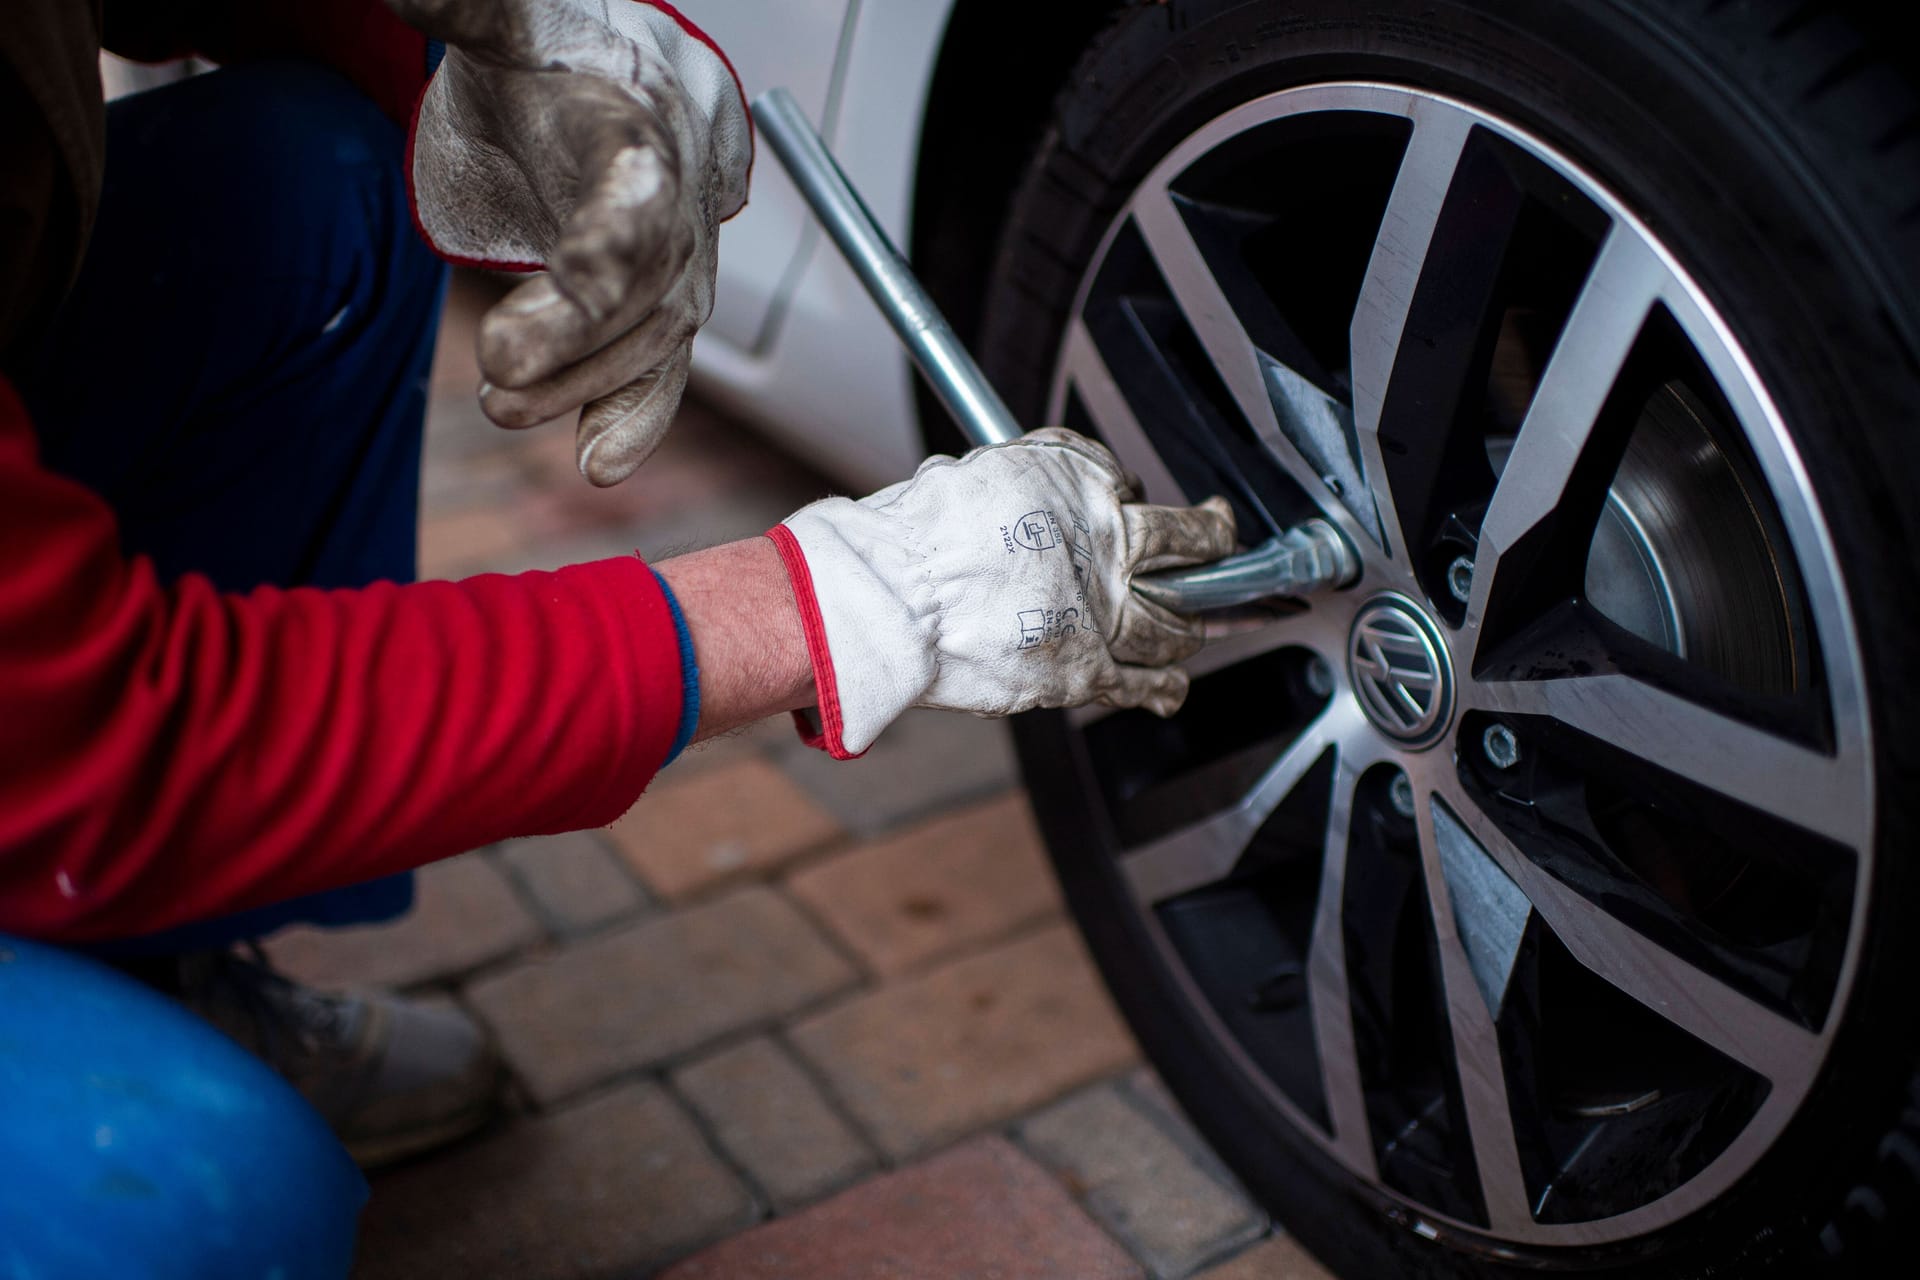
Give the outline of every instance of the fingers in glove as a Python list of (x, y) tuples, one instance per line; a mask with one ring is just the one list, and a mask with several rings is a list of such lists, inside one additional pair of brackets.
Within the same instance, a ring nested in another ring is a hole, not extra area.
[(1116, 661), (1135, 665), (1162, 666), (1183, 660), (1201, 648), (1205, 640), (1204, 622), (1200, 618), (1180, 615), (1130, 594), (1130, 598), (1121, 603), (1117, 631), (1109, 641), (1109, 649)]
[(679, 307), (670, 304), (661, 306), (630, 331), (588, 357), (535, 384), (520, 388), (502, 388), (487, 384), (482, 386), (479, 400), (488, 418), (505, 428), (524, 428), (554, 419), (632, 384), (637, 374), (658, 368), (679, 348), (687, 344), (693, 337)]
[(481, 325), (479, 356), (482, 371), (494, 385), (519, 389), (547, 377), (606, 345), (644, 318), (681, 279), (695, 248), (695, 229), (681, 208), (679, 164), (672, 142), (647, 109), (612, 86), (581, 75), (579, 86), (571, 86), (564, 136), (582, 158), (581, 171), (595, 175), (561, 228), (548, 259), (550, 274), (522, 285), (488, 313)]
[(1173, 715), (1184, 704), (1190, 683), (1187, 672), (1176, 666), (1158, 668), (1120, 665), (1115, 668), (1112, 684), (1098, 699), (1101, 704), (1118, 708), (1143, 707), (1164, 718)]
[(612, 486), (636, 470), (655, 450), (671, 424), (687, 384), (692, 343), (690, 339), (653, 372), (635, 382), (585, 406), (576, 435), (578, 466), (583, 476), (598, 487)]
[(1235, 523), (1231, 506), (1223, 497), (1215, 496), (1193, 507), (1185, 508), (1131, 503), (1122, 507), (1130, 568), (1135, 572), (1214, 561), (1232, 553), (1235, 543)]

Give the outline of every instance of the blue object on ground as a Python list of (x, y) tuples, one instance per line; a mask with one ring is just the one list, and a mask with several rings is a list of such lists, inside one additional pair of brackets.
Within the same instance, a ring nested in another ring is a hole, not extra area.
[(365, 1180), (317, 1113), (285, 1082), (230, 1040), (175, 1004), (96, 961), (57, 948), (0, 938), (0, 1280), (340, 1280), (351, 1268), (357, 1217), (367, 1195)]
[[(125, 550), (151, 556), (164, 580), (195, 571), (236, 592), (262, 585), (343, 587), (414, 577), (422, 432), (430, 366), (447, 271), (413, 230), (403, 168), (404, 134), (341, 76), (312, 64), (269, 62), (229, 67), (111, 103), (103, 197), (81, 276), (19, 380), (49, 466), (90, 486), (116, 509)], [(105, 953), (169, 954), (221, 946), (295, 922), (359, 923), (396, 917), (412, 904), (411, 876), (397, 876), (101, 949)]]

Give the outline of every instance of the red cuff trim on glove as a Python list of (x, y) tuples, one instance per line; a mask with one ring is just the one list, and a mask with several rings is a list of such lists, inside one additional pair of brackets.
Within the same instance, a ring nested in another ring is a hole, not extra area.
[(809, 567), (799, 543), (785, 525), (777, 525), (766, 534), (778, 550), (787, 571), (799, 611), (815, 681), (821, 724), (817, 730), (804, 711), (793, 712), (796, 725), (804, 744), (827, 751), (834, 759), (849, 760), (866, 753), (851, 753), (844, 746), (842, 713), (830, 650)]

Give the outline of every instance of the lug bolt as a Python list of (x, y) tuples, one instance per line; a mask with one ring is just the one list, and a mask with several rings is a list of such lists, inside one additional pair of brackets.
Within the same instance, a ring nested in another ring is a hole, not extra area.
[(1320, 698), (1330, 697), (1334, 690), (1333, 674), (1329, 665), (1322, 657), (1314, 656), (1308, 664), (1305, 673), (1306, 684), (1312, 694)]
[(1503, 724), (1494, 723), (1485, 730), (1482, 740), (1483, 750), (1488, 761), (1494, 768), (1501, 770), (1511, 769), (1518, 763), (1521, 754), (1517, 739), (1512, 730)]
[(1410, 818), (1415, 817), (1415, 793), (1410, 779), (1406, 773), (1400, 772), (1393, 776), (1389, 789), (1389, 799), (1395, 811), (1403, 817)]
[(1461, 556), (1454, 559), (1448, 567), (1446, 576), (1448, 589), (1455, 599), (1462, 603), (1466, 603), (1470, 600), (1475, 561), (1469, 556)]

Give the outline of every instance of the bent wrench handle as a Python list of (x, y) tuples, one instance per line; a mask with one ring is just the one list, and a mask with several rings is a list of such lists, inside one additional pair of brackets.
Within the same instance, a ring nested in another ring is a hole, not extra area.
[[(1004, 443), (1020, 437), (1022, 429), (837, 164), (789, 91), (774, 87), (751, 104), (757, 128), (912, 357), (931, 389), (970, 441), (979, 446)], [(1275, 596), (1306, 594), (1349, 581), (1356, 571), (1349, 547), (1331, 527), (1314, 520), (1247, 553), (1204, 566), (1141, 576), (1131, 583), (1137, 595), (1180, 613), (1236, 606)]]

